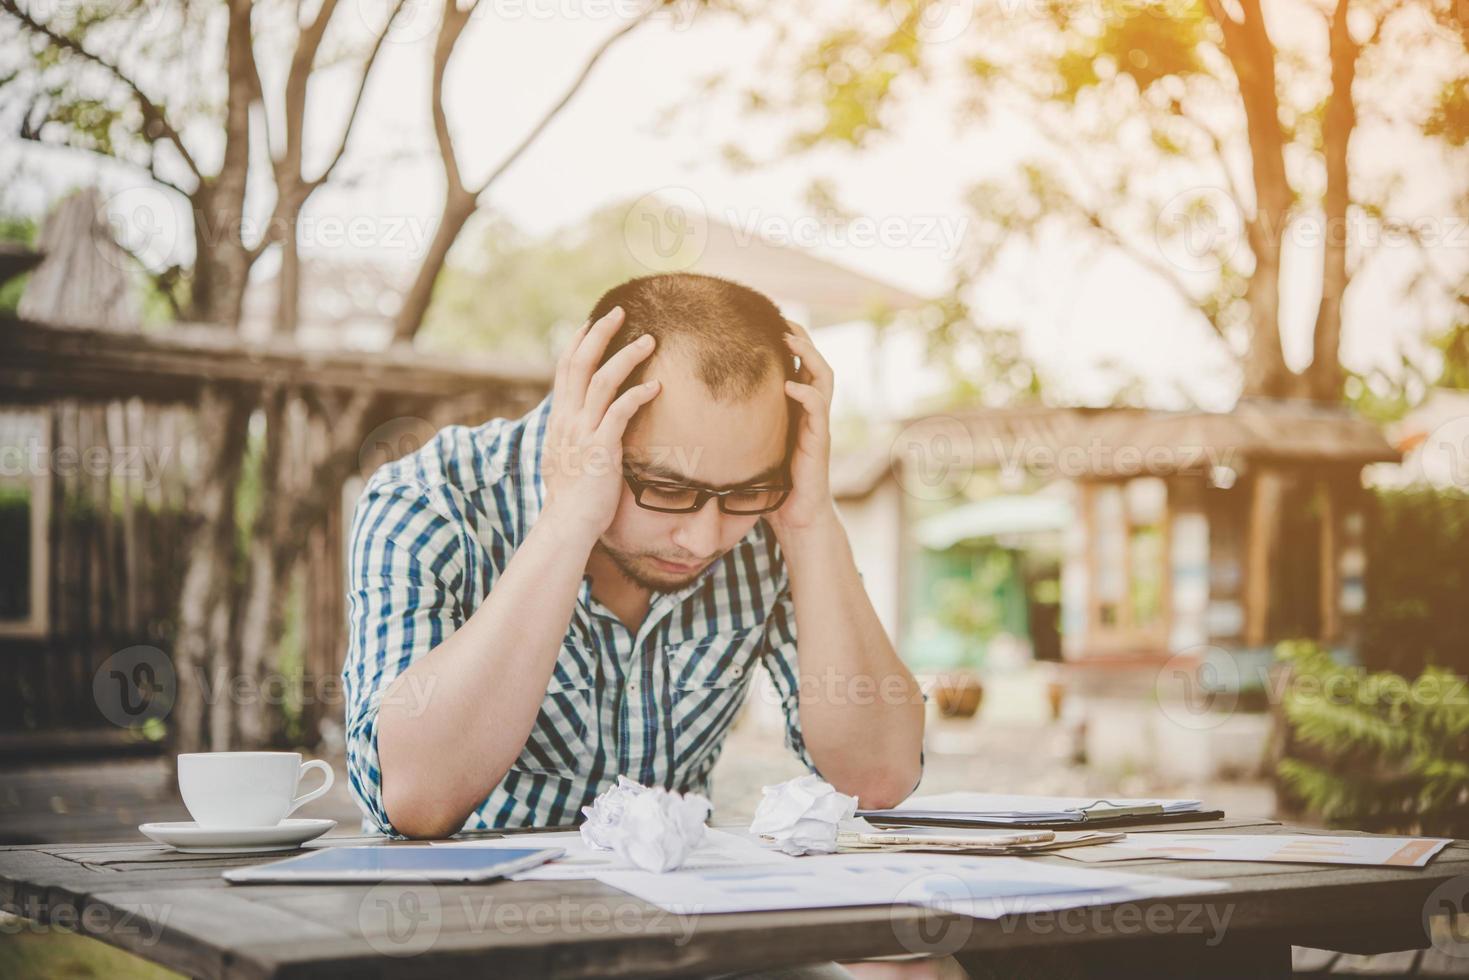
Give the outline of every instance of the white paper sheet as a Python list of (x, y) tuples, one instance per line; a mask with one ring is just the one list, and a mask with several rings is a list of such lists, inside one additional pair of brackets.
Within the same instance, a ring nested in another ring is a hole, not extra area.
[(598, 872), (596, 879), (679, 915), (870, 905), (914, 904), (982, 918), (1137, 900), (1151, 897), (1225, 890), (1223, 883), (1060, 867), (1017, 858), (971, 857), (956, 855), (864, 854), (805, 857), (778, 867), (724, 868), (680, 871), (664, 874), (635, 871)]
[(1423, 867), (1451, 840), (1432, 838), (1290, 834), (1215, 835), (1186, 833), (1174, 834), (1149, 832), (1128, 835), (1125, 840), (1110, 844), (1097, 845), (1061, 854), (1084, 862), (1166, 858), (1193, 860), (1341, 864), (1378, 866)]
[[(610, 851), (599, 850), (588, 845), (578, 832), (526, 835), (478, 840), (438, 842), (436, 846), (523, 848), (529, 846), (561, 847), (567, 852), (563, 857), (510, 876), (512, 880), (571, 880), (595, 878), (602, 872), (637, 870)], [(744, 868), (757, 865), (778, 864), (795, 860), (749, 836), (708, 828), (702, 843), (689, 857), (682, 869)]]
[(896, 808), (881, 811), (869, 810), (857, 811), (863, 817), (960, 815), (995, 823), (1019, 823), (1057, 821), (1082, 821), (1088, 810), (1095, 815), (1105, 815), (1107, 809), (1157, 805), (1170, 814), (1201, 810), (1201, 800), (1079, 797), (1059, 797), (961, 792), (912, 797)]

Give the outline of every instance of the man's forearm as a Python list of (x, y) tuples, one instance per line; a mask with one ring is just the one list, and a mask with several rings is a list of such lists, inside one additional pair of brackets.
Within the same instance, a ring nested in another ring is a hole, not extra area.
[(378, 718), (378, 747), (384, 808), (396, 830), (413, 837), (444, 836), (458, 830), (468, 815), (501, 780), (523, 748), (536, 719), (570, 620), (591, 544), (569, 536), (543, 513), (496, 581), (486, 599), (460, 628), (398, 676), (386, 691)]
[(833, 511), (830, 520), (820, 521), (780, 541), (789, 572), (797, 622), (798, 658), (801, 677), (800, 718), (806, 746), (821, 773), (840, 790), (856, 796), (864, 807), (878, 808), (897, 804), (918, 780), (924, 718), (921, 691), (889, 641), (861, 582), (844, 529)]

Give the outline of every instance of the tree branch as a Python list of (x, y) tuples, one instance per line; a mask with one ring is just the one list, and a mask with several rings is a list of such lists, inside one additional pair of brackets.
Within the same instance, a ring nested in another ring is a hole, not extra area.
[(1208, 139), (1218, 161), (1231, 195), (1243, 213), (1244, 197), (1241, 188), (1230, 167), (1223, 141), (1216, 131), (1199, 119), (1191, 115), (1184, 109), (1180, 100), (1173, 98), (1170, 106), (1173, 116), (1182, 120), (1194, 128)]
[(324, 0), (311, 24), (299, 34), (286, 79), (284, 102), (284, 138), (281, 160), (277, 161), (277, 169), (284, 167), (288, 173), (299, 176), (304, 148), (304, 119), (308, 87), (316, 56), (330, 20), (336, 8), (338, 0)]
[(491, 172), (473, 193), (477, 199), (496, 180), (513, 165), (518, 158), (530, 147), (544, 130), (575, 96), (583, 86), (602, 57), (618, 42), (640, 26), (662, 7), (667, 0), (655, 0), (644, 11), (608, 36), (598, 47), (584, 64), (579, 74), (557, 102), (549, 108), (539, 121), (523, 138), (520, 142)]
[(1232, 349), (1222, 323), (1207, 311), (1199, 299), (1193, 295), (1181, 278), (1164, 263), (1131, 243), (1097, 213), (1083, 208), (1082, 213), (1090, 225), (1124, 254), (1143, 267), (1156, 275), (1180, 297), (1196, 310), (1228, 350)]
[(448, 64), (473, 8), (461, 11), (454, 0), (444, 0), (443, 14), (436, 41), (432, 69), (431, 94), (431, 106), (435, 137), (448, 184), (447, 191), (448, 196), (465, 193), (446, 113), (443, 103), (444, 82)]
[[(1200, 300), (1194, 296), (1177, 273), (1142, 249), (1133, 244), (1099, 212), (1083, 204), (1068, 193), (1067, 197), (1079, 215), (1095, 230), (1131, 259), (1158, 276), (1184, 300), (1199, 313), (1217, 337), (1226, 344), (1226, 350), (1232, 350), (1222, 324), (1206, 310)], [(1041, 135), (1063, 152), (1067, 143), (1038, 112), (1031, 118)], [(1083, 167), (1073, 166), (1077, 179), (1088, 186), (1094, 197), (1103, 200), (1106, 196), (1097, 185), (1090, 172)], [(1061, 152), (1061, 159), (1073, 160), (1074, 155)]]
[(264, 131), (264, 141), (267, 153), (273, 159), (274, 151), (272, 145), (271, 127), (269, 116), (269, 108), (266, 104), (263, 82), (259, 72), (258, 62), (255, 56), (252, 42), (247, 51), (240, 52), (244, 58), (244, 68), (253, 91), (253, 99), (260, 105), (262, 126)]
[(382, 31), (377, 36), (370, 52), (364, 62), (359, 84), (353, 100), (343, 132), (332, 159), (319, 176), (310, 181), (313, 188), (325, 182), (330, 176), (343, 156), (361, 106), (370, 75), (392, 25), (405, 5), (406, 0), (397, 0)]
[(42, 121), (38, 127), (31, 123), (27, 112), (18, 135), (21, 140), (52, 148), (63, 149), (94, 156), (138, 170), (147, 175), (149, 179), (180, 194), (186, 199), (190, 196), (184, 189), (159, 174), (156, 168), (156, 160), (151, 153), (148, 165), (74, 142), (68, 139), (45, 139), (42, 135), (46, 122), (54, 121), (48, 118)]
[(1450, 278), (1435, 266), (1433, 260), (1438, 251), (1436, 245), (1425, 241), (1420, 229), (1413, 222), (1383, 217), (1380, 223), (1385, 230), (1398, 234), (1414, 246), (1422, 255), (1422, 274), (1435, 282), (1447, 293), (1454, 296), (1459, 304), (1469, 307), (1469, 290), (1465, 290), (1469, 280), (1462, 284), (1453, 282)]
[(453, 0), (445, 0), (444, 14), (435, 48), (431, 100), (435, 133), (446, 176), (444, 204), (432, 240), (395, 317), (394, 340), (401, 342), (410, 342), (420, 329), (432, 296), (433, 289), (449, 251), (463, 227), (476, 210), (478, 199), (537, 138), (584, 84), (594, 66), (612, 45), (645, 22), (664, 0), (660, 0), (606, 38), (592, 54), (571, 86), (540, 120), (474, 191), (467, 190), (463, 184), (443, 103), (443, 85), (448, 63), (474, 6), (460, 12)]
[(297, 212), (315, 190), (324, 185), (343, 156), (362, 104), (369, 76), (383, 46), (389, 30), (407, 1), (397, 0), (382, 31), (378, 34), (366, 59), (341, 138), (331, 160), (322, 172), (309, 180), (302, 173), (304, 110), (309, 79), (330, 14), (337, 0), (327, 0), (309, 30), (303, 35), (293, 56), (287, 87), (287, 118), (281, 158), (272, 158), (277, 188), (277, 199), (264, 235), (249, 251), (251, 262), (257, 259), (270, 245), (279, 243), (294, 225)]
[(114, 63), (86, 49), (82, 43), (42, 23), (20, 8), (14, 0), (0, 0), (0, 10), (17, 19), (29, 32), (43, 37), (55, 46), (103, 68), (129, 90), (142, 111), (144, 118), (140, 133), (144, 139), (153, 142), (161, 135), (173, 145), (192, 174), (202, 181), (203, 176), (183, 142), (182, 137), (168, 120), (162, 109), (129, 77)]

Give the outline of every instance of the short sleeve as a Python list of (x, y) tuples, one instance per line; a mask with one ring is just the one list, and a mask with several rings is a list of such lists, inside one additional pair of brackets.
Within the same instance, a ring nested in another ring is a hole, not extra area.
[(806, 747), (802, 733), (799, 715), (799, 673), (797, 659), (796, 626), (793, 601), (788, 585), (781, 589), (766, 624), (765, 647), (762, 660), (780, 700), (785, 720), (785, 744), (812, 773), (819, 773)]
[[(370, 483), (355, 511), (351, 534), (348, 576), (348, 649), (343, 670), (347, 765), (350, 790), (369, 821), (381, 833), (395, 834), (382, 802), (382, 776), (378, 758), (377, 719), (386, 690), (413, 662), (439, 645), (463, 623), (467, 615), (460, 597), (465, 594), (468, 548), (464, 523), (449, 516), (443, 501), (435, 502), (427, 488), (404, 482)], [(414, 697), (412, 689), (402, 696)]]

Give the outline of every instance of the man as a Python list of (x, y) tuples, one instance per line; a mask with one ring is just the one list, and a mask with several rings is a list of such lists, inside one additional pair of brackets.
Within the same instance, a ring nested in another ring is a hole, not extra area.
[(350, 647), (345, 669), (350, 786), (373, 826), (385, 833), (428, 839), (474, 828), (568, 824), (622, 773), (645, 785), (708, 793), (709, 774), (758, 664), (769, 672), (786, 714), (786, 742), (808, 767), (868, 808), (897, 805), (921, 777), (922, 694), (891, 646), (866, 595), (829, 489), (829, 410), (833, 373), (805, 332), (784, 320), (769, 299), (746, 287), (705, 275), (671, 274), (634, 279), (606, 293), (558, 361), (552, 395), (523, 418), (445, 429), (419, 451), (379, 469), (366, 487), (354, 517), (349, 578)]

